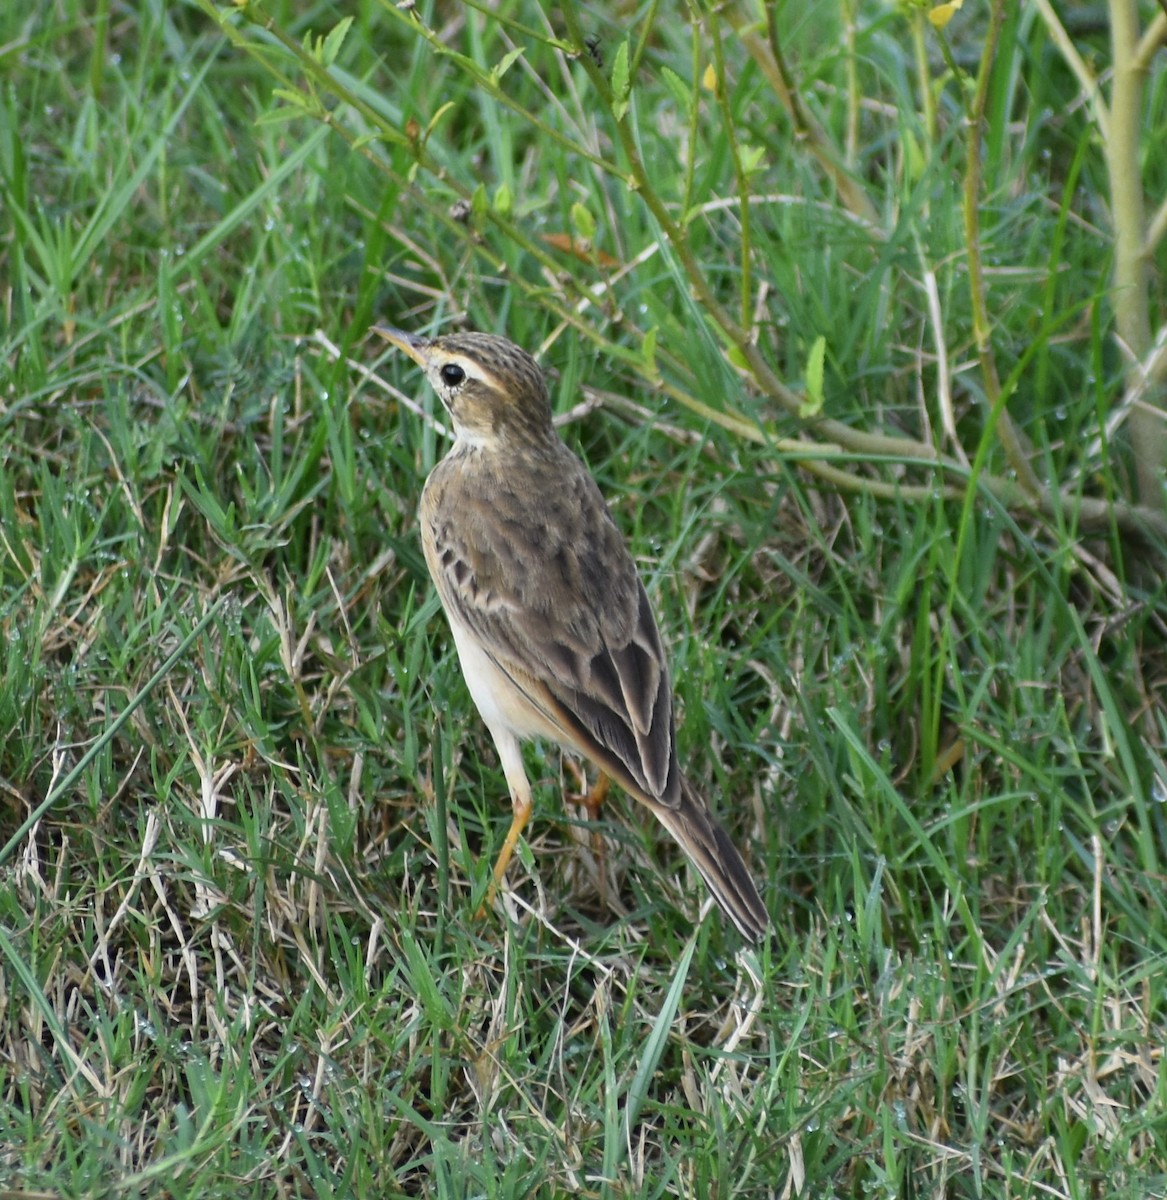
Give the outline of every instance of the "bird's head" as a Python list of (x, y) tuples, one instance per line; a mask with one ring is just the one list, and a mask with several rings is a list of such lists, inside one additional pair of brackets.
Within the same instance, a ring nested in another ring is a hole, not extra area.
[(543, 373), (533, 358), (518, 346), (501, 336), (476, 332), (456, 333), (430, 339), (379, 325), (374, 330), (420, 365), (451, 418), (457, 440), (474, 446), (493, 447), (503, 439), (543, 440), (552, 435), (551, 405)]

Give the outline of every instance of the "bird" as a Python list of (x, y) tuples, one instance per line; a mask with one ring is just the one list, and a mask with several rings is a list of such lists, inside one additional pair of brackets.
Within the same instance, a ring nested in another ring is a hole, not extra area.
[(548, 387), (537, 360), (506, 337), (480, 332), (454, 332), (430, 338), (377, 324), (375, 331), (420, 366), (451, 420), (454, 445), (431, 471), (422, 490), (418, 519), (425, 559), (446, 616), (469, 692), (496, 746), (512, 802), (512, 821), (494, 867), (492, 888), (499, 886), (534, 807), (522, 753), (522, 742), (545, 738), (591, 764), (649, 810), (690, 857), (714, 897), (742, 936), (755, 944), (768, 936), (770, 917), (741, 854), (678, 764), (673, 697), (665, 652), (648, 597), (625, 542), (591, 473), (555, 430)]

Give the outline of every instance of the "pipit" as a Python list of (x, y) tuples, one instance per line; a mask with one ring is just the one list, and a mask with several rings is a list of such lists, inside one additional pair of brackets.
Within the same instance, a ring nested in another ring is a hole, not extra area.
[(592, 476), (556, 433), (545, 379), (533, 357), (503, 337), (464, 332), (428, 339), (390, 328), (376, 330), (421, 366), (452, 420), (454, 445), (425, 481), (419, 513), (424, 554), (445, 611), (470, 693), (496, 745), (512, 799), (513, 819), (493, 872), (499, 885), (532, 810), (531, 790), (521, 752), (521, 741), (543, 737), (588, 760), (649, 809), (688, 854), (734, 925), (750, 940), (763, 939), (770, 920), (742, 856), (677, 765), (671, 684), (665, 654), (648, 598), (620, 533)]

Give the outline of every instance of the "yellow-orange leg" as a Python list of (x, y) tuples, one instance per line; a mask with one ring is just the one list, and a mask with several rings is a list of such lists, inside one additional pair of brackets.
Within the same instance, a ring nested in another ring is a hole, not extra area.
[(485, 917), (487, 909), (493, 903), (498, 887), (502, 884), (508, 867), (522, 833), (530, 819), (533, 806), (529, 803), (522, 805), (517, 800), (514, 804), (512, 822), (494, 866), (491, 880), (482, 904), (476, 912), (477, 920)]
[(583, 768), (574, 759), (565, 757), (564, 763), (580, 789), (579, 793), (569, 794), (568, 798), (584, 807), (590, 820), (594, 821), (598, 819), (600, 809), (608, 793), (611, 780), (601, 770), (594, 785), (585, 792), (586, 778)]
[[(598, 820), (600, 810), (610, 787), (610, 778), (600, 770), (593, 786), (586, 790), (586, 777), (583, 769), (573, 758), (565, 758), (564, 762), (580, 789), (579, 793), (569, 794), (569, 798), (584, 808), (592, 824)], [(593, 828), (590, 832), (591, 849), (597, 865), (597, 884), (602, 904), (607, 902), (607, 877), (605, 867), (605, 842), (599, 830)]]
[(591, 821), (598, 821), (600, 809), (606, 797), (610, 787), (610, 778), (601, 771), (596, 781), (592, 788), (579, 799), (586, 810)]
[(476, 912), (476, 919), (484, 918), (487, 909), (493, 902), (498, 888), (502, 882), (519, 840), (532, 815), (533, 805), (530, 788), (523, 765), (518, 741), (508, 732), (501, 736), (492, 729), (510, 791), (512, 803), (512, 821), (492, 872), (492, 879), (482, 904)]

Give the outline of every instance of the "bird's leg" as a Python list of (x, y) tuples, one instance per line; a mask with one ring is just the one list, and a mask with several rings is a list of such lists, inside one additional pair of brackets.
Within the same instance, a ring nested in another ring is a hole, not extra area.
[(594, 821), (598, 820), (600, 809), (607, 795), (610, 785), (610, 779), (605, 773), (600, 772), (595, 783), (589, 791), (581, 797), (581, 802), (588, 813), (590, 820)]
[(516, 739), (509, 733), (501, 737), (496, 734), (495, 739), (511, 796), (512, 806), (512, 822), (495, 863), (486, 895), (476, 914), (479, 919), (485, 916), (487, 907), (493, 903), (498, 887), (502, 882), (519, 840), (532, 815), (533, 805), (530, 788), (522, 760), (521, 749)]
[[(595, 783), (588, 789), (585, 773), (581, 765), (569, 756), (565, 756), (564, 762), (579, 787), (579, 793), (569, 794), (569, 798), (584, 808), (592, 825), (598, 821), (600, 809), (610, 787), (610, 778), (600, 770)], [(596, 881), (602, 905), (608, 903), (604, 838), (598, 829), (592, 828), (590, 834), (591, 850), (596, 862)]]
[(483, 901), (475, 915), (479, 919), (484, 918), (488, 907), (493, 904), (498, 888), (502, 883), (520, 837), (531, 817), (533, 806), (529, 797), (525, 799), (518, 795), (512, 795), (513, 814), (511, 825), (495, 863), (492, 874), (492, 878)]
[(599, 772), (595, 783), (591, 788), (586, 790), (586, 777), (582, 767), (572, 758), (565, 756), (564, 762), (568, 770), (573, 776), (580, 789), (579, 793), (569, 793), (569, 799), (584, 806), (590, 820), (597, 821), (601, 807), (610, 787), (610, 779), (604, 772)]
[(515, 794), (512, 798), (513, 811), (512, 822), (493, 869), (493, 879), (488, 899), (493, 899), (493, 891), (502, 882), (521, 835), (530, 819), (533, 807), (529, 797), (525, 799), (521, 796)]

